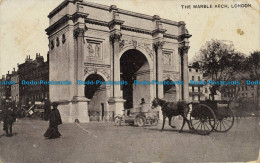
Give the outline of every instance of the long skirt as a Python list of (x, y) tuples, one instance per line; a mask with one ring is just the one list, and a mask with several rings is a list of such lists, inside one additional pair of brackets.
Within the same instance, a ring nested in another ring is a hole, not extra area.
[(44, 136), (45, 137), (50, 138), (48, 139), (59, 138), (61, 136), (60, 132), (58, 130), (58, 126), (50, 126), (45, 133)]

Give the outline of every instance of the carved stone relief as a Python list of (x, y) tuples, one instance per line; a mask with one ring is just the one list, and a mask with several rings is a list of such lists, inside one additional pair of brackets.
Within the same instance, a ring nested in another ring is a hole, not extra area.
[(179, 75), (177, 74), (168, 73), (164, 73), (163, 76), (163, 80), (168, 80), (177, 81), (181, 80), (179, 78)]
[(172, 61), (172, 52), (163, 52), (163, 64), (166, 65), (171, 65)]
[(94, 42), (87, 41), (86, 48), (87, 46), (86, 51), (86, 57), (91, 57), (97, 59), (102, 59), (102, 46), (101, 42), (96, 42), (92, 41)]
[(102, 67), (98, 67), (92, 66), (94, 67), (89, 66), (88, 67), (84, 67), (84, 75), (86, 75), (88, 73), (95, 73), (93, 74), (99, 73), (103, 74), (107, 79), (108, 80), (110, 80), (110, 70), (106, 68)]
[(139, 42), (135, 40), (121, 40), (119, 43), (120, 48), (120, 52), (125, 46), (134, 46), (134, 48), (141, 47), (144, 49), (151, 58), (152, 60), (154, 56), (154, 54), (153, 50), (151, 50), (151, 45), (152, 44)]

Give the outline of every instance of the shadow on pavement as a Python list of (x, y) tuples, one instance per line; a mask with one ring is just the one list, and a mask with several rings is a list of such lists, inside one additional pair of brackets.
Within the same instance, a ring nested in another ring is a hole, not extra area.
[(145, 128), (145, 130), (149, 130), (162, 132), (172, 132), (176, 133), (185, 134), (185, 133), (190, 134), (196, 134), (197, 136), (197, 133), (192, 130), (184, 130), (180, 133), (179, 130), (165, 129), (162, 131), (160, 130), (162, 129), (149, 128)]

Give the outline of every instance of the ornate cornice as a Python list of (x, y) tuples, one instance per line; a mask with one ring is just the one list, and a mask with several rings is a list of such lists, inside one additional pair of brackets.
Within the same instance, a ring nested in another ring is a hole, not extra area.
[(85, 13), (77, 11), (78, 12), (76, 12), (72, 15), (72, 19), (83, 18), (87, 18), (89, 14), (87, 13)]
[(121, 30), (132, 31), (137, 33), (141, 33), (145, 34), (152, 35), (152, 31), (150, 30), (143, 29), (129, 26), (123, 25), (121, 26)]
[(116, 25), (121, 25), (126, 21), (115, 19), (111, 20), (108, 24), (108, 26), (111, 30), (111, 28)]
[[(184, 36), (177, 36), (165, 33), (167, 31), (164, 29), (157, 29), (153, 31), (145, 29), (137, 28), (138, 27), (133, 27), (125, 25), (121, 25), (121, 30), (130, 31), (134, 32), (139, 33), (150, 35), (152, 36), (154, 32), (161, 32), (165, 38), (174, 39), (178, 39)], [(63, 16), (63, 17), (56, 22), (45, 30), (49, 36), (52, 33), (50, 32), (54, 30), (54, 29), (59, 27), (60, 25), (61, 24), (73, 18), (79, 17), (80, 15), (80, 12), (76, 12), (78, 13), (73, 14), (74, 16), (68, 14)], [(82, 16), (85, 18), (85, 23), (98, 25), (108, 27), (113, 23), (123, 24), (124, 22), (125, 21), (119, 20), (113, 20), (110, 22), (103, 21), (95, 19), (87, 18), (88, 13), (84, 15), (81, 15)], [(187, 37), (186, 35), (185, 37)]]
[(62, 24), (69, 20), (71, 17), (71, 15), (67, 14), (62, 17), (60, 19), (50, 26), (45, 30), (47, 33), (47, 35), (50, 35), (50, 32), (54, 30), (54, 29), (58, 27)]
[(168, 30), (159, 28), (157, 29), (156, 29), (152, 31), (152, 35), (154, 35), (158, 33), (166, 34), (164, 33)]
[(62, 3), (49, 13), (48, 18), (51, 18), (52, 17), (61, 10), (68, 5), (69, 2), (73, 2), (75, 0), (66, 0), (62, 2)]
[[(94, 63), (96, 67), (102, 67), (111, 68), (111, 66), (109, 65), (102, 64)], [(93, 66), (93, 63), (86, 63), (85, 61), (84, 66)]]
[[(144, 14), (134, 12), (117, 8), (116, 7), (117, 12), (123, 14), (140, 18), (144, 19), (153, 20), (154, 18), (154, 16), (152, 16)], [(104, 10), (109, 11), (111, 8), (112, 7), (111, 6), (103, 5), (95, 3), (88, 2), (84, 1), (79, 1), (80, 4), (83, 5), (87, 6)], [(69, 4), (67, 3), (73, 3), (76, 1), (74, 0), (64, 0), (62, 3), (53, 10), (52, 10), (48, 16), (48, 18), (50, 18), (52, 17), (65, 7)], [(161, 22), (166, 24), (178, 26), (182, 25), (182, 23), (170, 20), (164, 19), (161, 18)], [(114, 9), (113, 7), (112, 8), (112, 9)], [(111, 5), (113, 6), (115, 5)]]
[(105, 21), (98, 20), (94, 19), (87, 18), (86, 17), (85, 22), (89, 24), (93, 24), (103, 26), (109, 27), (108, 26), (109, 23)]
[(74, 27), (75, 26), (71, 26), (67, 24), (67, 25), (63, 27), (58, 31), (54, 32), (48, 37), (50, 41), (51, 40), (52, 40), (56, 38), (56, 37), (61, 35), (62, 34), (66, 33), (70, 28), (73, 29)]
[(89, 14), (80, 12), (75, 12), (73, 15), (67, 14), (60, 18), (60, 19), (50, 26), (45, 30), (47, 33), (47, 35), (50, 35), (51, 33), (51, 31), (55, 30), (57, 28), (62, 24), (68, 21), (68, 20), (75, 19), (80, 17), (86, 19)]
[(179, 36), (170, 34), (165, 33), (164, 35), (163, 33), (163, 37), (171, 39), (176, 39), (177, 41), (178, 37)]
[(178, 36), (178, 41), (181, 41), (185, 39), (186, 37), (187, 39), (191, 37), (193, 35), (187, 34), (183, 34)]

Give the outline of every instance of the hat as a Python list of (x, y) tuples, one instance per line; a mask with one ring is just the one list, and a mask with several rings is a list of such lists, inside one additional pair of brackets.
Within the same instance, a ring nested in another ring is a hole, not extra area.
[(56, 107), (60, 104), (58, 102), (54, 102), (51, 104), (55, 107)]

